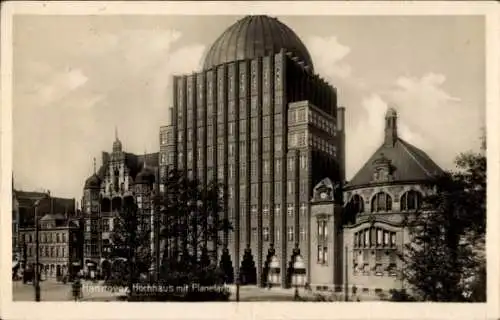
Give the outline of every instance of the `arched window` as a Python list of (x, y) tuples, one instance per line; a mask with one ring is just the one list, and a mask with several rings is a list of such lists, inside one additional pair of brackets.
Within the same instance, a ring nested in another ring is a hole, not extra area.
[(383, 192), (379, 192), (372, 198), (371, 207), (371, 212), (391, 211), (392, 209), (392, 199), (387, 193)]
[(422, 200), (422, 196), (421, 193), (413, 190), (412, 190), (405, 192), (402, 196), (400, 201), (401, 203), (401, 210), (404, 211), (418, 210), (420, 208)]
[(350, 201), (350, 207), (351, 209), (353, 214), (362, 213), (364, 210), (364, 203), (362, 197), (358, 195), (353, 195)]

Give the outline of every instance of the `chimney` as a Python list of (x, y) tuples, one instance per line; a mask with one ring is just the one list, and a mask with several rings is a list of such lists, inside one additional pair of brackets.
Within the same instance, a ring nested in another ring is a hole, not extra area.
[(397, 113), (395, 109), (391, 107), (387, 111), (385, 117), (385, 133), (384, 144), (387, 146), (393, 147), (395, 144), (398, 138), (397, 131)]

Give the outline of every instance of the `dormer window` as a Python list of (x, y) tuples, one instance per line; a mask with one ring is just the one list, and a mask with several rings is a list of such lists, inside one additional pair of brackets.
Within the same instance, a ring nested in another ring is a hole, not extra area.
[(391, 160), (386, 157), (382, 152), (379, 157), (373, 161), (373, 165), (374, 169), (373, 174), (373, 181), (376, 182), (386, 182), (392, 180), (392, 176), (393, 168), (391, 164)]

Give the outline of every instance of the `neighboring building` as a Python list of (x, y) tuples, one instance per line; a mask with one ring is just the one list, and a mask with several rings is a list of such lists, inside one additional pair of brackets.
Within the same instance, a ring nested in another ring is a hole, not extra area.
[[(69, 217), (68, 214), (57, 213), (55, 214), (45, 214), (39, 221), (39, 259), (40, 267), (44, 276), (48, 278), (62, 276), (70, 272), (74, 273), (80, 269), (82, 264), (82, 232), (78, 219)], [(35, 227), (21, 227), (20, 232), (21, 246), (26, 250), (24, 254), (27, 260), (25, 265), (34, 266), (36, 262), (36, 248)]]
[(140, 156), (123, 151), (121, 142), (116, 135), (111, 154), (107, 152), (102, 152), (102, 166), (96, 171), (94, 159), (94, 174), (86, 180), (82, 202), (82, 208), (84, 220), (84, 272), (93, 270), (103, 274), (109, 272), (111, 265), (109, 258), (111, 247), (111, 232), (113, 228), (113, 220), (121, 209), (125, 201), (130, 200), (136, 202), (143, 213), (150, 215), (152, 211), (151, 197), (158, 188), (158, 153), (147, 154)]
[[(223, 248), (228, 246), (234, 266), (255, 265), (244, 277), (250, 282), (262, 283), (266, 278), (265, 271), (267, 251), (273, 246), (284, 272), (292, 260), (293, 249), (297, 246), (305, 260), (309, 259), (309, 201), (312, 196), (312, 188), (327, 175), (340, 187), (344, 178), (344, 109), (338, 106), (336, 89), (314, 73), (313, 63), (305, 46), (291, 29), (276, 19), (266, 16), (247, 16), (231, 26), (215, 41), (205, 57), (203, 71), (196, 73), (174, 77), (173, 105), (170, 109), (171, 123), (160, 129), (160, 177), (165, 177), (168, 167), (184, 170), (190, 176), (198, 178), (204, 185), (215, 179), (226, 184), (224, 216), (232, 222), (234, 230), (223, 236)], [(281, 285), (289, 285), (290, 273), (281, 272)], [(243, 262), (243, 257), (252, 261)], [(220, 255), (220, 246), (216, 252)]]
[[(403, 251), (403, 245), (409, 241), (409, 232), (403, 225), (403, 217), (419, 209), (424, 196), (430, 192), (426, 183), (444, 171), (423, 151), (398, 137), (397, 126), (397, 113), (391, 107), (385, 117), (385, 137), (383, 143), (343, 189), (345, 206), (333, 200), (328, 194), (313, 199), (311, 230), (318, 228), (313, 238), (322, 243), (313, 242), (311, 246), (318, 258), (313, 260), (310, 274), (311, 284), (333, 284), (339, 287), (347, 281), (348, 287), (359, 294), (388, 294), (390, 289), (403, 289), (404, 285), (401, 276), (402, 263), (396, 254)], [(330, 189), (327, 182), (318, 187), (318, 194)], [(326, 223), (326, 230), (322, 229)]]
[(35, 201), (40, 200), (38, 207), (38, 213), (39, 217), (52, 212), (67, 212), (69, 217), (75, 216), (75, 199), (55, 197), (51, 197), (50, 192), (40, 192), (16, 190), (13, 181), (12, 198), (12, 248), (13, 260), (19, 259), (22, 250), (20, 238), (20, 232), (21, 228), (34, 227), (35, 207)]

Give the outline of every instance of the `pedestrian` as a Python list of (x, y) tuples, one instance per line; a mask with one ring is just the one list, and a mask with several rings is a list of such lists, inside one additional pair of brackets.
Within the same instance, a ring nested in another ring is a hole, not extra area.
[(73, 297), (75, 301), (76, 302), (82, 298), (82, 286), (79, 275), (77, 276), (74, 281), (72, 285), (72, 289)]

